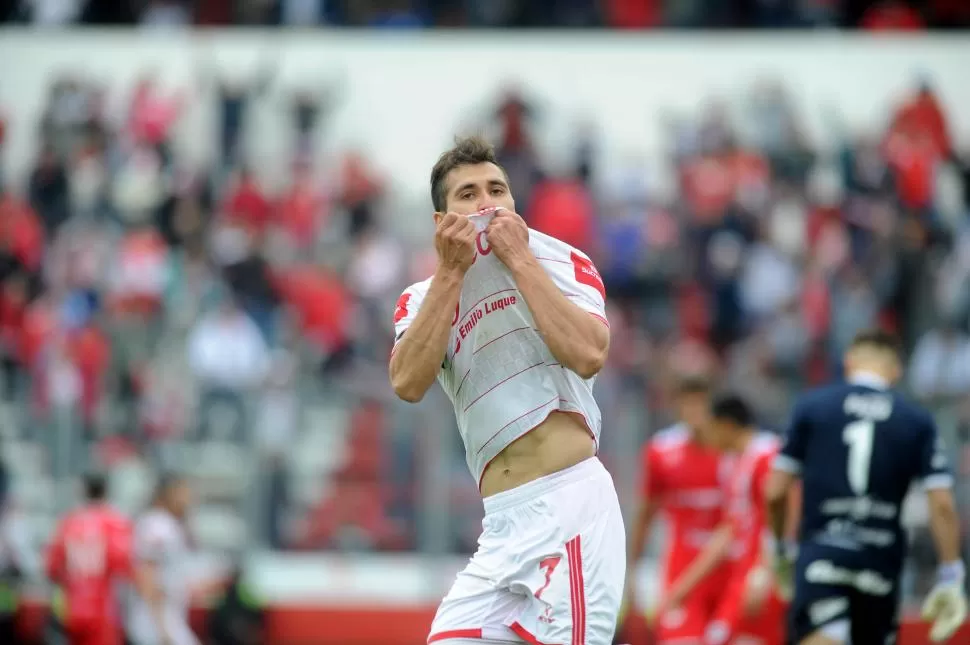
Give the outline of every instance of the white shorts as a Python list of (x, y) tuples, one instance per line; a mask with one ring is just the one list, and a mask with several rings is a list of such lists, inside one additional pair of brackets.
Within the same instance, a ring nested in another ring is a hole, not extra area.
[[(133, 607), (127, 625), (127, 632), (130, 639), (135, 645), (158, 645), (163, 642), (155, 619), (143, 604), (139, 603), (138, 607)], [(165, 628), (171, 645), (199, 645), (199, 641), (189, 625), (185, 612), (170, 608), (164, 611)]]
[(623, 594), (626, 565), (625, 532), (618, 499), (611, 477), (597, 458), (591, 458), (572, 467), (505, 492), (484, 499), (485, 516), (477, 550), (440, 605), (431, 628), (428, 644), (453, 639), (476, 639), (537, 645), (611, 645)]

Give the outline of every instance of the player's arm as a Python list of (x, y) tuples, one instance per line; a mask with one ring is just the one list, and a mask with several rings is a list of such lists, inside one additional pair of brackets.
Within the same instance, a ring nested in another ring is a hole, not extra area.
[(931, 591), (923, 607), (923, 617), (932, 622), (930, 641), (939, 642), (949, 639), (966, 620), (968, 611), (964, 588), (966, 573), (960, 553), (960, 522), (952, 492), (953, 478), (949, 471), (945, 447), (939, 438), (932, 420), (928, 419), (923, 433), (919, 474), (928, 499), (930, 529), (935, 543), (940, 563), (936, 585)]
[(416, 293), (407, 291), (402, 296), (394, 316), (396, 340), (389, 366), (390, 381), (398, 397), (409, 402), (419, 402), (433, 383), (445, 359), (452, 324), (458, 305), (465, 273), (476, 258), (475, 243), (476, 229), (467, 216), (448, 213), (439, 221), (435, 237), (438, 265), (427, 292), (418, 303)]
[[(518, 288), (531, 312), (537, 328), (553, 356), (564, 366), (585, 379), (595, 376), (605, 364), (610, 344), (610, 331), (603, 312), (603, 294), (599, 290), (603, 287), (591, 288), (577, 284), (577, 290), (598, 292), (586, 300), (596, 299), (593, 308), (600, 311), (591, 311), (570, 300), (557, 285), (528, 248), (523, 253), (517, 255), (507, 263)], [(591, 281), (599, 281), (598, 276), (590, 275)], [(591, 272), (595, 271), (589, 262), (587, 270)]]
[[(412, 403), (420, 401), (434, 382), (445, 358), (450, 337), (451, 325), (460, 296), (463, 279), (463, 273), (439, 267), (431, 281), (429, 288), (421, 302), (416, 302), (413, 297), (398, 305), (400, 311), (403, 306), (406, 316), (413, 316), (413, 320), (400, 332), (390, 359), (389, 374), (392, 387), (399, 398)], [(402, 301), (408, 296), (406, 291)], [(411, 308), (416, 309), (412, 314)]]
[(134, 539), (135, 545), (133, 579), (135, 589), (147, 606), (163, 643), (171, 643), (164, 614), (165, 602), (165, 594), (159, 569), (164, 549), (164, 538), (151, 526), (143, 526), (138, 529)]
[(779, 547), (785, 544), (786, 538), (791, 534), (788, 530), (795, 519), (791, 515), (790, 511), (798, 507), (794, 500), (793, 489), (801, 475), (802, 465), (805, 455), (809, 433), (809, 425), (801, 403), (796, 403), (782, 447), (775, 458), (772, 469), (764, 488), (764, 496), (769, 527), (772, 535)]
[[(645, 550), (647, 539), (655, 519), (661, 508), (661, 503), (663, 492), (662, 472), (657, 454), (649, 443), (643, 452), (643, 481), (639, 507), (630, 532), (628, 548), (627, 567), (630, 572), (634, 571)], [(635, 586), (632, 574), (628, 573), (627, 578), (627, 593), (631, 598), (635, 595)]]
[(713, 532), (709, 541), (680, 577), (673, 584), (666, 602), (667, 606), (671, 607), (679, 605), (693, 590), (700, 583), (715, 570), (728, 555), (734, 535), (734, 530), (730, 523), (724, 522)]
[(66, 560), (66, 553), (63, 526), (58, 529), (45, 554), (45, 571), (49, 580), (55, 583), (60, 583), (65, 572)]

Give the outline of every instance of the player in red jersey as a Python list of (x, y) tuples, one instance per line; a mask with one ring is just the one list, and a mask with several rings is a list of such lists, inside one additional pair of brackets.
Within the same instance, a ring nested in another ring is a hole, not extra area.
[(130, 543), (131, 531), (129, 520), (106, 504), (106, 483), (100, 476), (90, 476), (85, 483), (87, 504), (62, 519), (47, 552), (46, 568), (49, 579), (60, 587), (65, 599), (63, 623), (70, 645), (120, 645), (123, 639), (117, 610), (114, 584), (118, 579), (130, 577), (132, 572)]
[[(645, 476), (639, 515), (633, 526), (628, 559), (630, 569), (627, 576), (629, 608), (638, 606), (633, 591), (634, 567), (642, 555), (649, 530), (658, 512), (665, 516), (669, 528), (664, 560), (663, 591), (665, 596), (672, 592), (674, 584), (708, 543), (722, 519), (724, 459), (707, 439), (710, 422), (710, 395), (707, 380), (692, 377), (679, 383), (676, 402), (681, 423), (656, 434), (643, 449)], [(668, 609), (658, 612), (655, 633), (657, 644), (699, 645), (716, 607), (721, 589), (726, 582), (723, 572), (712, 569), (702, 582), (674, 603), (663, 603)]]
[(716, 399), (712, 407), (712, 436), (716, 445), (734, 457), (730, 476), (727, 484), (724, 521), (702, 553), (676, 584), (676, 594), (688, 594), (713, 569), (728, 561), (729, 581), (720, 592), (720, 602), (704, 638), (704, 645), (739, 645), (750, 643), (761, 645), (783, 645), (785, 641), (785, 602), (780, 595), (772, 574), (765, 500), (765, 486), (780, 444), (775, 436), (754, 430), (752, 413), (744, 401), (732, 394)]

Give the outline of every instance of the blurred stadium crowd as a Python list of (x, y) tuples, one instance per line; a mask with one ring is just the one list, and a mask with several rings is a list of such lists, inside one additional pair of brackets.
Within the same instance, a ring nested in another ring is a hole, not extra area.
[[(326, 148), (328, 97), (299, 96), (278, 117), (289, 120), (297, 143), (284, 186), (268, 186), (257, 160), (244, 158), (246, 107), (272, 87), (270, 76), (193, 98), (164, 92), (147, 76), (133, 88), (97, 86), (74, 74), (54, 80), (44, 112), (0, 123), (0, 150), (6, 128), (36, 129), (36, 162), (25, 181), (7, 176), (0, 190), (0, 395), (9, 497), (37, 544), (42, 542), (58, 512), (73, 499), (74, 476), (92, 467), (109, 468), (120, 507), (133, 511), (144, 503), (154, 471), (173, 468), (190, 474), (200, 500), (191, 525), (202, 547), (234, 551), (247, 545), (302, 549), (471, 551), (482, 513), (447, 409), (434, 400), (416, 410), (393, 399), (385, 374), (394, 302), (404, 285), (428, 274), (435, 259), (429, 245), (413, 249), (385, 224), (395, 208), (383, 178), (363, 155)], [(837, 153), (816, 151), (783, 84), (764, 81), (693, 114), (673, 114), (665, 125), (669, 145), (662, 168), (630, 163), (602, 171), (592, 128), (575, 132), (575, 159), (541, 159), (531, 133), (542, 113), (528, 95), (497, 96), (491, 132), (529, 225), (590, 252), (607, 282), (614, 341), (610, 361), (597, 386), (605, 421), (603, 459), (612, 467), (638, 468), (632, 448), (670, 420), (667, 403), (672, 376), (693, 373), (716, 374), (750, 397), (766, 427), (779, 429), (795, 392), (838, 374), (838, 358), (856, 331), (877, 323), (899, 331), (912, 357), (906, 388), (934, 408), (966, 483), (970, 450), (970, 141), (956, 141), (928, 79), (896, 105), (886, 105), (884, 126), (869, 132), (841, 131)], [(217, 100), (221, 124), (208, 168), (182, 160), (170, 137), (189, 100)], [(431, 417), (452, 440), (442, 448), (425, 428)], [(120, 118), (105, 109), (110, 94), (129, 97)], [(427, 471), (444, 472), (449, 486), (428, 491)]]
[(254, 25), (387, 27), (396, 28), (453, 27), (505, 28), (592, 27), (635, 29), (664, 27), (685, 28), (786, 28), (835, 27), (880, 30), (920, 30), (928, 28), (958, 28), (970, 26), (970, 7), (960, 0), (699, 0), (208, 0), (149, 0), (127, 3), (98, 0), (0, 0), (0, 20), (43, 25), (85, 24), (140, 25), (153, 28), (176, 28), (192, 26)]

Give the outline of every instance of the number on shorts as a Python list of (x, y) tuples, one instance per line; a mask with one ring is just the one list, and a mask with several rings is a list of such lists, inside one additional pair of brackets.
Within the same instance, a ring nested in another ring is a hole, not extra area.
[(542, 587), (535, 592), (535, 598), (540, 598), (542, 593), (547, 589), (550, 584), (551, 577), (554, 571), (562, 559), (559, 555), (546, 558), (539, 562), (539, 568), (545, 571), (545, 581)]
[(862, 419), (846, 425), (843, 432), (843, 440), (848, 446), (847, 474), (849, 483), (855, 495), (860, 496), (867, 494), (874, 436), (875, 424), (872, 420)]

